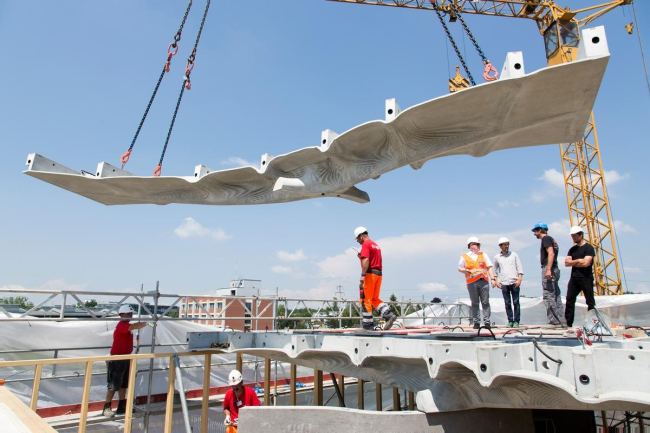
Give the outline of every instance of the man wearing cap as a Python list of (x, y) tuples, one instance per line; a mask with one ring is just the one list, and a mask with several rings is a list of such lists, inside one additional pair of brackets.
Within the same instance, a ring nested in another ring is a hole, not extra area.
[(541, 240), (540, 255), (540, 260), (542, 271), (543, 300), (546, 308), (547, 320), (548, 324), (554, 326), (565, 326), (564, 307), (561, 301), (561, 292), (559, 286), (560, 271), (557, 264), (558, 248), (557, 242), (548, 233), (548, 225), (542, 222), (537, 222), (532, 230), (536, 238)]
[(458, 271), (465, 275), (467, 287), (471, 302), (471, 319), (474, 324), (474, 329), (480, 329), (479, 300), (482, 307), (484, 327), (490, 329), (489, 281), (495, 282), (495, 277), (493, 273), (492, 264), (488, 256), (480, 251), (480, 240), (476, 237), (472, 235), (467, 242), (469, 251), (462, 255), (458, 263)]
[(357, 227), (354, 232), (355, 239), (361, 246), (361, 251), (357, 254), (360, 260), (361, 272), (359, 287), (360, 291), (360, 301), (362, 309), (362, 327), (366, 330), (374, 330), (374, 323), (372, 313), (372, 308), (375, 308), (385, 321), (384, 330), (387, 330), (391, 328), (397, 317), (391, 310), (389, 305), (385, 303), (379, 298), (382, 280), (382, 261), (381, 250), (377, 244), (369, 238), (368, 232), (365, 227)]
[(593, 290), (593, 274), (592, 265), (595, 252), (594, 247), (584, 239), (584, 234), (583, 229), (579, 226), (573, 226), (570, 230), (570, 234), (574, 245), (569, 250), (565, 259), (565, 266), (572, 268), (570, 278), (567, 289), (565, 317), (568, 326), (573, 326), (575, 309), (575, 303), (578, 295), (583, 292), (589, 310), (595, 309), (595, 302)]
[(260, 406), (260, 401), (253, 389), (244, 387), (242, 373), (235, 369), (229, 372), (228, 383), (232, 388), (226, 392), (223, 402), (223, 412), (225, 416), (224, 423), (226, 426), (226, 433), (236, 433), (239, 414), (240, 409), (247, 406)]
[(523, 275), (523, 268), (517, 253), (513, 252), (509, 250), (509, 239), (505, 237), (501, 237), (498, 242), (501, 252), (494, 257), (495, 286), (502, 290), (508, 321), (508, 327), (518, 327), (520, 320), (520, 304), (519, 299), (520, 291), (520, 287)]
[[(128, 384), (130, 369), (130, 360), (117, 360), (115, 361), (107, 361), (107, 387), (106, 400), (102, 414), (107, 417), (112, 417), (115, 415), (124, 415), (126, 412), (126, 392)], [(129, 323), (133, 315), (133, 308), (129, 305), (123, 305), (119, 307), (118, 313), (121, 319), (118, 323), (113, 334), (113, 342), (110, 355), (127, 355), (132, 353), (133, 347), (133, 336), (132, 331), (146, 327), (146, 322)], [(115, 412), (112, 411), (111, 406), (112, 400), (116, 391), (118, 391), (119, 402)]]

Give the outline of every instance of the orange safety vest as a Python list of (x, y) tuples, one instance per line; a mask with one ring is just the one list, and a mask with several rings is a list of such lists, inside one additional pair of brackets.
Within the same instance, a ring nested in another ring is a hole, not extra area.
[(465, 263), (466, 269), (467, 269), (473, 272), (470, 274), (465, 274), (466, 279), (466, 283), (469, 284), (479, 280), (481, 278), (487, 281), (489, 281), (487, 266), (483, 253), (479, 252), (477, 256), (477, 260), (475, 262), (466, 252), (463, 256)]

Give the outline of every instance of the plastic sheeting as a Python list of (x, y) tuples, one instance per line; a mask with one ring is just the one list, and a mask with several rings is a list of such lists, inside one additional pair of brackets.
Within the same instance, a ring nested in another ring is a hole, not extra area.
[[(650, 294), (630, 294), (632, 295), (596, 296), (596, 308), (609, 314), (613, 322), (628, 325), (645, 326), (650, 324)], [(542, 297), (537, 298), (521, 297), (520, 301), (522, 325), (541, 325), (546, 324), (546, 312)], [(505, 310), (505, 304), (500, 290), (492, 290), (490, 298), (491, 320), (498, 325), (504, 325), (508, 322)], [(443, 321), (445, 325), (458, 324), (458, 320), (440, 319), (426, 319), (418, 318), (418, 312), (408, 316), (404, 321), (406, 325), (436, 325)], [(583, 296), (577, 298), (574, 324), (581, 324), (587, 311), (587, 306)], [(434, 305), (424, 310), (424, 315), (444, 315), (446, 306)], [(460, 298), (454, 301), (471, 307), (470, 298)], [(562, 302), (566, 305), (566, 298), (562, 297)], [(455, 310), (451, 314), (458, 314)], [(423, 314), (419, 311), (419, 317)]]
[[(0, 353), (0, 361), (35, 359), (105, 356), (109, 353), (116, 321), (100, 321), (58, 322), (36, 321), (30, 322), (4, 321), (0, 320), (2, 331), (2, 351), (22, 351), (17, 353)], [(51, 365), (43, 368), (38, 407), (78, 404), (81, 400), (83, 384), (84, 364), (57, 364), (55, 371)], [(216, 331), (215, 326), (203, 325), (189, 322), (160, 320), (157, 325), (155, 353), (186, 352), (186, 332)], [(31, 397), (33, 367), (24, 369), (0, 369), (0, 378), (8, 380), (7, 386), (28, 405)], [(200, 368), (184, 368), (182, 372), (184, 390), (200, 389), (203, 385), (203, 356), (186, 356), (180, 358), (182, 366), (196, 366)], [(212, 358), (211, 387), (227, 385), (227, 373), (234, 368), (235, 356), (214, 354)], [(90, 401), (104, 401), (106, 392), (106, 366), (103, 361), (93, 365)], [(154, 370), (161, 368), (166, 370), (154, 372), (152, 391), (153, 395), (167, 392), (168, 358), (156, 358), (154, 362)], [(138, 361), (139, 373), (136, 378), (136, 395), (147, 395), (150, 360)], [(255, 370), (255, 364), (245, 364), (243, 373), (245, 384), (263, 380), (263, 361)], [(140, 344), (151, 345), (152, 327), (144, 327), (140, 333)], [(278, 365), (278, 378), (290, 377), (288, 365)], [(150, 347), (142, 347), (138, 353), (150, 353)], [(16, 379), (31, 379), (23, 382), (10, 382)], [(231, 363), (217, 368), (216, 363)], [(55, 375), (55, 380), (47, 379)], [(63, 378), (59, 376), (74, 376)]]

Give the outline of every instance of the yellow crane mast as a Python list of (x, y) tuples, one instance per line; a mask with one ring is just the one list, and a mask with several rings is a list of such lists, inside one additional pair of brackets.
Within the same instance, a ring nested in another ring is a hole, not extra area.
[[(559, 143), (571, 225), (579, 225), (587, 229), (586, 237), (596, 250), (594, 260), (595, 290), (596, 295), (619, 295), (623, 293), (614, 234), (614, 226), (609, 205), (593, 112), (592, 112), (582, 141), (568, 144)], [(575, 10), (559, 6), (552, 0), (530, 0), (526, 1), (510, 0), (495, 1), (451, 0), (437, 0), (435, 8), (430, 0), (326, 0), (336, 2), (419, 9), (433, 11), (437, 9), (447, 14), (452, 22), (456, 20), (458, 14), (473, 14), (528, 19), (535, 21), (544, 40), (548, 66), (575, 60), (581, 29), (606, 13), (620, 6), (633, 4), (633, 0), (616, 0)]]

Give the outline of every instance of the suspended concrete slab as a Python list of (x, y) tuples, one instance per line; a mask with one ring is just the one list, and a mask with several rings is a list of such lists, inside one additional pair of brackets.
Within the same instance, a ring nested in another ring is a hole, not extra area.
[(77, 172), (35, 153), (28, 155), (26, 174), (106, 205), (179, 203), (213, 205), (240, 205), (280, 203), (320, 197), (339, 197), (361, 203), (370, 201), (367, 193), (354, 186), (359, 183), (407, 165), (418, 170), (430, 159), (453, 155), (485, 156), (493, 151), (531, 146), (581, 141), (609, 58), (604, 29), (599, 28), (584, 30), (577, 60), (571, 63), (544, 68), (530, 74), (525, 74), (522, 52), (509, 53), (499, 80), (427, 101), (402, 111), (394, 99), (386, 100), (386, 118), (365, 123), (339, 135), (328, 129), (322, 133), (320, 146), (309, 147), (275, 157), (264, 154), (259, 168), (247, 167), (217, 171), (202, 165), (196, 166), (193, 176), (136, 176), (104, 162), (100, 163), (95, 173)]

